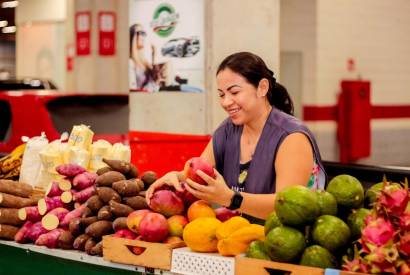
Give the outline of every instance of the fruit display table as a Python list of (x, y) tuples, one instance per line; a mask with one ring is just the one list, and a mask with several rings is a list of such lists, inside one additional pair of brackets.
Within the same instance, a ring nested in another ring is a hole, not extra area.
[(20, 244), (10, 241), (4, 241), (0, 240), (0, 274), (29, 274), (33, 275), (54, 274), (80, 275), (85, 274), (89, 275), (98, 274), (157, 274), (168, 275), (175, 274), (168, 271), (137, 266), (113, 263), (104, 260), (100, 257), (90, 256), (83, 252), (57, 249), (50, 249), (43, 247), (30, 244)]

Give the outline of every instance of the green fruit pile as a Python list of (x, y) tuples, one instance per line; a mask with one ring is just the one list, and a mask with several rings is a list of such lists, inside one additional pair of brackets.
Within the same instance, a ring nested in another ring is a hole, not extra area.
[(368, 213), (367, 209), (362, 208), (365, 196), (362, 184), (355, 178), (349, 175), (339, 175), (332, 179), (325, 190), (314, 191), (302, 186), (292, 186), (276, 193), (275, 206), (275, 211), (268, 216), (265, 223), (265, 241), (256, 241), (250, 245), (246, 255), (253, 258), (292, 263), (321, 268), (340, 268), (342, 257), (353, 241), (357, 240), (364, 225), (364, 219)]

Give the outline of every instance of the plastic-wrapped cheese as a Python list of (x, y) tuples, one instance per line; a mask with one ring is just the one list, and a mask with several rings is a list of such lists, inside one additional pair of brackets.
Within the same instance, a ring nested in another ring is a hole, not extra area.
[(91, 157), (90, 160), (90, 164), (89, 166), (90, 170), (95, 171), (105, 166), (108, 166), (101, 160), (104, 158), (110, 158), (110, 154), (112, 149), (112, 146), (108, 141), (104, 140), (98, 140), (91, 145), (90, 150)]
[(22, 162), (20, 173), (19, 181), (24, 182), (33, 186), (36, 186), (40, 172), (41, 166), (41, 162), (39, 152), (43, 150), (48, 144), (48, 140), (43, 132), (42, 135), (30, 138), (25, 137), (23, 141), (26, 141), (26, 145), (23, 157)]
[(112, 147), (111, 153), (110, 155), (110, 159), (122, 160), (125, 161), (130, 162), (131, 158), (131, 151), (129, 146), (121, 143), (115, 143)]
[(94, 132), (87, 126), (82, 124), (80, 125), (74, 125), (68, 140), (68, 144), (69, 146), (73, 146), (87, 150), (88, 150), (90, 145), (91, 145), (94, 134)]
[(87, 169), (88, 169), (90, 160), (90, 152), (82, 148), (81, 148), (74, 146), (69, 148), (66, 152), (65, 159), (67, 160), (66, 163), (72, 163), (77, 164)]

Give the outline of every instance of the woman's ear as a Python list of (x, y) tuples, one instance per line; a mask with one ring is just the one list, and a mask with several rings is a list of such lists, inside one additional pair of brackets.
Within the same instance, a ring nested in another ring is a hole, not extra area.
[(269, 89), (269, 82), (266, 78), (262, 78), (259, 83), (257, 89), (257, 95), (258, 97), (262, 97), (266, 96), (267, 93)]

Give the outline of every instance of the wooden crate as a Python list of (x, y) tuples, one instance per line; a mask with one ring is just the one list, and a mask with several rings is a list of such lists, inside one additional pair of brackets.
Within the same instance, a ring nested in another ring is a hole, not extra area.
[(270, 261), (248, 258), (241, 255), (235, 257), (235, 275), (243, 275), (256, 274), (260, 275), (279, 274), (287, 274), (296, 275), (300, 274), (305, 275), (324, 275), (328, 274), (349, 275), (363, 275), (364, 273), (349, 272), (345, 271), (330, 269), (325, 269), (292, 264)]
[[(136, 240), (133, 240), (108, 236), (103, 236), (103, 259), (113, 262), (141, 266), (169, 270), (171, 269), (172, 249), (185, 246), (185, 242), (181, 242), (172, 244), (154, 243)], [(130, 249), (135, 246), (145, 248), (145, 251), (139, 255), (134, 254)]]

